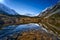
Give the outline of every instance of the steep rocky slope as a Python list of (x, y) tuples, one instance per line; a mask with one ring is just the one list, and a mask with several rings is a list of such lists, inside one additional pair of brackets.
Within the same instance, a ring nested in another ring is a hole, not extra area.
[(49, 31), (54, 33), (54, 34), (59, 36), (60, 38), (60, 2), (59, 2), (53, 6), (48, 8), (43, 12), (42, 13), (42, 14), (38, 16), (41, 17), (42, 22), (41, 22), (48, 31), (49, 29)]

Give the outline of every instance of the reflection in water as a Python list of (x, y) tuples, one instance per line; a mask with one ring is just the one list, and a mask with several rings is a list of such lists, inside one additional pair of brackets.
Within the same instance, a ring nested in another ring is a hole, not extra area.
[(6, 37), (12, 35), (21, 31), (25, 31), (29, 29), (38, 29), (40, 27), (36, 24), (26, 24), (24, 25), (16, 25), (8, 26), (1, 29), (3, 30), (0, 30), (0, 38)]
[[(23, 31), (24, 32), (29, 32), (31, 30), (40, 30), (42, 32), (46, 32), (48, 31), (37, 24), (31, 23), (30, 24), (18, 25), (13, 25), (1, 28), (3, 29), (1, 30), (0, 31), (0, 39), (2, 40), (11, 38), (9, 39), (12, 39), (11, 36), (15, 37), (13, 36), (17, 35), (19, 36)], [(17, 38), (17, 36), (14, 38), (16, 40)], [(19, 35), (18, 35), (18, 34), (19, 34)]]

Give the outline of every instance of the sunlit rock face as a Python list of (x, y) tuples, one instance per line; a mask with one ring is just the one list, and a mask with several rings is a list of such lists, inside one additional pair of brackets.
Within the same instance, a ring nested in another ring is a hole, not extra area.
[(45, 27), (47, 29), (51, 31), (56, 35), (58, 35), (59, 38), (60, 36), (60, 2), (59, 2), (51, 7), (47, 8), (48, 9), (43, 12), (41, 13), (43, 14), (39, 15), (41, 17), (42, 21), (42, 23)]

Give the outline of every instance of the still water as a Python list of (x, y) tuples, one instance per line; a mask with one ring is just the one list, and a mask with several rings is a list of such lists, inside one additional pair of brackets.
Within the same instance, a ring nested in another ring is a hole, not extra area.
[(0, 40), (5, 40), (6, 38), (10, 39), (8, 37), (17, 35), (22, 32), (25, 32), (31, 30), (41, 30), (39, 31), (48, 33), (48, 31), (41, 26), (37, 24), (33, 23), (30, 23), (28, 24), (16, 25), (12, 25), (3, 27), (1, 31), (0, 29)]
[(39, 30), (37, 29), (43, 30), (43, 28), (37, 24), (31, 23), (30, 24), (26, 24), (18, 25), (13, 25), (7, 26), (2, 28), (2, 30), (0, 30), (0, 39), (14, 34), (17, 33), (30, 30), (34, 30), (32, 29)]

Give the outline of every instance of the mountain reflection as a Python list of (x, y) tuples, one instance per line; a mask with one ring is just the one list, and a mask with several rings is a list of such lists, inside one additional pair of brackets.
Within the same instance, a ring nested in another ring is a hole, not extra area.
[[(41, 35), (42, 35), (41, 37), (44, 35), (47, 36), (46, 38), (49, 38), (48, 34), (49, 35), (48, 31), (46, 29), (44, 30), (44, 28), (37, 24), (34, 23), (29, 23), (29, 24), (22, 24), (22, 25), (10, 25), (10, 26), (6, 26), (4, 27), (0, 30), (0, 40), (22, 40), (22, 39), (25, 39), (23, 38), (24, 37), (24, 35), (27, 35), (25, 37), (28, 36), (28, 37), (31, 37), (29, 35), (39, 35), (38, 37)], [(49, 40), (51, 39), (53, 36), (51, 33), (50, 36), (51, 37)], [(56, 36), (54, 36), (55, 38), (52, 39), (56, 39)], [(32, 37), (32, 39), (34, 39), (33, 37), (35, 37), (35, 36)], [(41, 39), (44, 39), (44, 38), (41, 38)], [(36, 38), (38, 38), (36, 37)], [(28, 38), (27, 39), (28, 40)], [(22, 38), (21, 37), (22, 37)], [(21, 38), (21, 39), (20, 39)], [(30, 39), (29, 40), (30, 40)]]
[(23, 24), (21, 25), (12, 25), (3, 27), (0, 31), (0, 38), (6, 37), (14, 34), (20, 32), (27, 31), (33, 29), (35, 29), (42, 28), (37, 25), (33, 24)]

